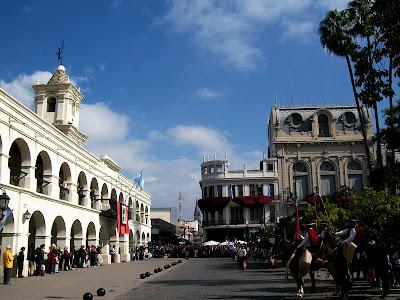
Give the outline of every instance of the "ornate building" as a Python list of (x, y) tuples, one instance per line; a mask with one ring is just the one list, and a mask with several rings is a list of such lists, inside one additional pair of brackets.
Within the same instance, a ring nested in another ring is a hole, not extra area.
[(150, 207), (151, 203), (150, 194), (136, 187), (133, 182), (121, 174), (121, 168), (110, 158), (106, 156), (98, 158), (84, 148), (83, 144), (87, 138), (79, 129), (79, 115), (83, 94), (69, 79), (64, 67), (60, 64), (48, 83), (34, 85), (35, 97), (35, 113), (5, 91), (0, 88), (0, 185), (10, 198), (9, 209), (2, 220), (1, 247), (3, 253), (7, 244), (12, 246), (13, 253), (17, 253), (22, 246), (28, 251), (44, 243), (47, 250), (51, 243), (61, 247), (78, 248), (82, 245), (99, 245), (103, 248), (102, 255), (105, 263), (110, 263), (109, 245), (115, 245), (117, 250), (116, 261), (129, 261), (129, 248), (136, 245), (148, 243), (151, 239)]
[(247, 239), (251, 233), (259, 231), (262, 225), (276, 220), (279, 209), (279, 202), (277, 198), (278, 184), (277, 163), (276, 159), (263, 159), (260, 163), (260, 170), (228, 170), (229, 163), (227, 159), (221, 160), (214, 159), (209, 161), (203, 161), (201, 168), (202, 178), (200, 182), (200, 186), (202, 190), (202, 199), (198, 200), (198, 205), (202, 212), (203, 218), (203, 240), (209, 240), (224, 241), (227, 239)]
[[(268, 128), (269, 140), (269, 157), (277, 157), (279, 180), (279, 195), (283, 203), (288, 204), (282, 206), (284, 215), (290, 213), (290, 207), (295, 199), (302, 201), (311, 194), (321, 196), (340, 190), (344, 185), (359, 191), (367, 184), (367, 170), (366, 153), (362, 135), (360, 118), (356, 108), (351, 106), (330, 106), (326, 107), (316, 107), (288, 108), (272, 107)], [(369, 110), (362, 108), (362, 117), (366, 126), (368, 146), (372, 157), (374, 157), (373, 135)]]

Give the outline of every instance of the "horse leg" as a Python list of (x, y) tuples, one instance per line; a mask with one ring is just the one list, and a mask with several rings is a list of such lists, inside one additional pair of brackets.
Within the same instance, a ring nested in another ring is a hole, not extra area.
[(316, 289), (315, 274), (315, 272), (314, 271), (310, 271), (309, 273), (311, 281), (311, 291), (315, 291)]

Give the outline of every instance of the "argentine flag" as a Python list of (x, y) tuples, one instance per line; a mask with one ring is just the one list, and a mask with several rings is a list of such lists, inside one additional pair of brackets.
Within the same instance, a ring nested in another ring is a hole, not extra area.
[(1, 233), (6, 223), (9, 216), (12, 215), (12, 210), (8, 207), (7, 207), (6, 211), (3, 212), (3, 217), (1, 221), (0, 222), (0, 231)]
[(136, 187), (141, 189), (141, 191), (144, 187), (144, 182), (143, 169), (139, 174), (134, 180)]

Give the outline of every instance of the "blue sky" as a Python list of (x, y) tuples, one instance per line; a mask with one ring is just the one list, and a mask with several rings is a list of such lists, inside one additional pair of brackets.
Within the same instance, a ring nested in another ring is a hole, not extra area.
[(3, 41), (0, 50), (0, 86), (32, 108), (33, 96), (30, 86), (38, 78), (44, 82), (57, 67), (56, 52), (62, 40), (65, 40), (64, 62), (67, 72), (85, 94), (80, 123), (80, 129), (91, 137), (86, 147), (98, 155), (106, 153), (122, 166), (126, 175), (133, 177), (143, 168), (146, 190), (152, 192), (153, 207), (176, 207), (178, 194), (182, 190), (185, 199), (184, 216), (192, 217), (195, 198), (201, 195), (199, 186), (201, 158), (205, 155), (223, 157), (226, 151), (234, 167), (241, 168), (245, 162), (249, 168), (255, 168), (267, 147), (267, 124), (271, 107), (276, 103), (287, 104), (291, 95), (294, 103), (309, 103), (322, 100), (352, 102), (352, 95), (344, 61), (328, 54), (321, 47), (317, 32), (318, 24), (328, 9), (345, 7), (347, 0), (271, 0), (191, 1), (187, 0), (157, 1), (5, 1), (1, 3), (0, 33)]

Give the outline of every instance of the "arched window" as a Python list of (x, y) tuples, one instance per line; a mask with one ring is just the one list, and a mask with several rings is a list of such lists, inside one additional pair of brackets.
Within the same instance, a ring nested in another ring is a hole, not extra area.
[(361, 164), (358, 161), (352, 160), (350, 161), (349, 161), (347, 166), (348, 174), (348, 186), (358, 192), (361, 192), (363, 187), (362, 168)]
[(55, 112), (56, 110), (56, 98), (54, 97), (49, 97), (47, 100), (47, 112)]
[(319, 136), (323, 137), (327, 137), (330, 136), (329, 124), (329, 120), (328, 116), (324, 114), (320, 114), (318, 117), (319, 135)]
[(320, 193), (323, 197), (323, 195), (327, 195), (331, 193), (336, 191), (336, 175), (335, 166), (330, 162), (326, 161), (321, 164), (320, 169), (321, 186)]
[(294, 192), (294, 196), (295, 196), (297, 200), (303, 200), (308, 193), (308, 175), (307, 166), (302, 162), (298, 162), (294, 164), (293, 168), (294, 176), (293, 174)]

